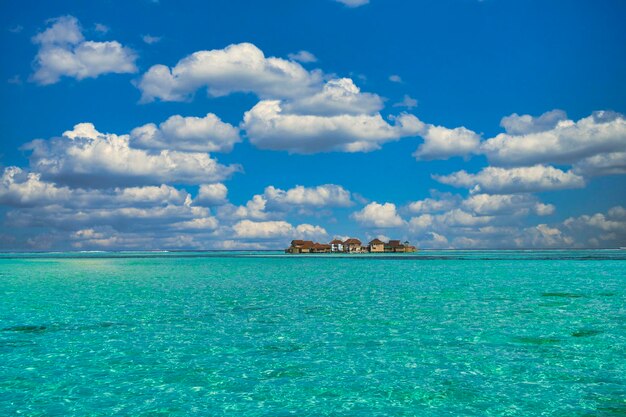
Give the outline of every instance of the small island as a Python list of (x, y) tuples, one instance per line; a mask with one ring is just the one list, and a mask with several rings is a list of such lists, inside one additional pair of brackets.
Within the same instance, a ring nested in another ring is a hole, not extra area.
[(344, 241), (336, 238), (327, 244), (320, 243), (307, 240), (292, 240), (290, 247), (284, 250), (286, 253), (293, 254), (318, 253), (405, 253), (416, 252), (416, 247), (411, 245), (406, 241), (402, 244), (400, 240), (391, 240), (384, 242), (377, 238), (372, 240), (365, 246), (362, 243), (358, 238), (350, 238)]

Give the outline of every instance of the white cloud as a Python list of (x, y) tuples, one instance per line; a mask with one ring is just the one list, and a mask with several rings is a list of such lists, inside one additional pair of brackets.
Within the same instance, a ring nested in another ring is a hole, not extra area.
[(147, 35), (143, 35), (142, 38), (142, 39), (145, 43), (150, 45), (153, 44), (160, 42), (162, 38), (158, 36)]
[[(532, 212), (538, 215), (546, 215), (554, 212), (554, 206), (538, 202), (535, 197), (530, 195), (498, 196), (479, 195), (477, 199), (472, 196), (462, 202), (461, 206), (440, 214), (424, 214), (410, 218), (407, 228), (422, 247), (489, 248), (555, 248), (618, 247), (626, 245), (626, 209), (620, 206), (614, 207), (606, 212), (569, 218), (563, 222), (549, 225), (544, 223), (530, 226), (524, 224), (523, 217)], [(432, 233), (445, 237), (451, 244), (445, 245), (443, 239), (438, 243), (433, 240)]]
[(116, 188), (104, 190), (97, 190), (76, 188), (72, 189), (66, 186), (59, 186), (53, 183), (41, 179), (41, 173), (27, 172), (17, 167), (6, 167), (0, 181), (0, 204), (16, 207), (27, 207), (57, 205), (61, 205), (66, 208), (111, 208), (127, 206), (139, 207), (173, 205), (189, 205), (191, 202), (189, 194), (185, 191), (167, 185), (138, 187)]
[(523, 116), (514, 115), (503, 119), (503, 124), (508, 132), (500, 134), (482, 144), (482, 149), (492, 163), (503, 165), (528, 165), (552, 163), (573, 164), (583, 159), (598, 155), (616, 152), (626, 152), (626, 120), (623, 115), (607, 111), (595, 112), (591, 115), (576, 122), (566, 119), (564, 113), (560, 111), (553, 111), (536, 118), (527, 115)]
[(410, 96), (405, 94), (402, 101), (393, 104), (393, 107), (404, 107), (408, 109), (412, 109), (418, 106), (418, 101)]
[(295, 53), (288, 54), (288, 58), (291, 60), (296, 61), (303, 63), (309, 63), (316, 62), (317, 60), (316, 56), (310, 52), (305, 50), (300, 50), (299, 52)]
[(569, 171), (565, 172), (550, 166), (536, 165), (531, 167), (508, 168), (492, 167), (487, 167), (476, 174), (470, 174), (465, 171), (461, 171), (445, 176), (434, 175), (433, 178), (439, 182), (457, 187), (463, 187), (471, 189), (475, 193), (481, 192), (495, 194), (506, 194), (524, 192), (535, 192), (584, 187), (585, 183), (583, 178)]
[(302, 237), (323, 236), (327, 235), (326, 231), (320, 227), (307, 224), (302, 224), (295, 227), (285, 221), (270, 221), (258, 222), (247, 220), (242, 220), (234, 225), (233, 228), (236, 237), (241, 238), (264, 239), (269, 239), (279, 237)]
[(584, 215), (577, 217), (570, 217), (562, 223), (569, 229), (574, 230), (594, 229), (607, 233), (615, 233), (615, 236), (620, 235), (622, 240), (626, 238), (626, 209), (620, 206), (612, 207), (607, 213), (596, 213), (592, 215)]
[(178, 230), (185, 230), (189, 231), (196, 230), (204, 231), (209, 230), (213, 230), (217, 228), (219, 224), (216, 218), (212, 217), (203, 217), (201, 218), (197, 218), (190, 220), (179, 222), (172, 224), (171, 228)]
[(300, 216), (304, 215), (319, 214), (321, 208), (346, 207), (353, 205), (351, 193), (340, 186), (332, 184), (326, 184), (313, 187), (296, 186), (288, 190), (284, 190), (271, 186), (266, 187), (263, 194), (254, 195), (245, 205), (237, 206), (226, 204), (218, 208), (218, 217), (226, 220), (241, 219), (264, 220), (280, 218), (290, 211), (297, 210)]
[(399, 75), (395, 74), (391, 75), (390, 74), (389, 79), (390, 81), (396, 83), (402, 83), (402, 79)]
[(478, 215), (456, 208), (444, 213), (438, 214), (424, 214), (411, 218), (408, 223), (409, 229), (415, 234), (434, 232), (455, 235), (467, 233), (468, 231), (488, 225), (495, 221), (497, 217), (491, 216)]
[(476, 214), (481, 215), (501, 215), (505, 214), (522, 215), (533, 213), (541, 216), (550, 215), (555, 211), (555, 207), (550, 204), (545, 204), (538, 201), (537, 197), (529, 194), (497, 194), (493, 195), (487, 194), (473, 194), (463, 201), (462, 206)]
[(197, 197), (194, 199), (194, 203), (199, 205), (208, 206), (214, 206), (224, 204), (227, 202), (227, 197), (228, 189), (224, 184), (220, 183), (215, 183), (213, 184), (204, 184), (200, 185)]
[(245, 206), (234, 207), (228, 206), (221, 208), (220, 215), (226, 218), (238, 218), (262, 220), (267, 218), (269, 214), (265, 211), (266, 209), (267, 202), (266, 198), (260, 195), (255, 195), (252, 199), (247, 202)]
[(435, 220), (435, 216), (431, 214), (421, 214), (423, 215), (416, 216), (411, 218), (408, 223), (410, 230), (414, 233), (419, 233), (433, 228), (433, 224)]
[(425, 239), (422, 239), (419, 243), (420, 247), (433, 248), (449, 248), (450, 246), (448, 239), (444, 236), (435, 232), (428, 232)]
[(153, 122), (132, 130), (130, 134), (130, 145), (137, 148), (150, 149), (164, 149), (193, 152), (230, 152), (234, 144), (240, 142), (239, 130), (231, 125), (221, 121), (214, 113), (209, 113), (204, 117), (183, 117), (179, 115), (171, 116), (157, 127)]
[(369, 93), (362, 93), (350, 78), (330, 79), (319, 92), (296, 99), (283, 102), (281, 104), (282, 112), (303, 115), (316, 115), (320, 116), (373, 114), (383, 108), (383, 101), (378, 95)]
[(306, 224), (299, 224), (295, 229), (296, 236), (301, 237), (313, 237), (322, 238), (328, 235), (327, 231), (322, 227), (316, 225)]
[(604, 153), (592, 156), (581, 160), (575, 163), (572, 170), (574, 173), (588, 177), (593, 176), (614, 175), (626, 173), (626, 152), (613, 152), (609, 153)]
[(459, 127), (451, 129), (441, 126), (427, 125), (419, 135), (423, 137), (424, 141), (412, 155), (418, 160), (447, 159), (454, 156), (466, 156), (478, 151), (480, 143), (480, 135), (464, 127)]
[(369, 0), (334, 0), (341, 3), (349, 7), (353, 8), (361, 6), (369, 3)]
[(489, 224), (494, 220), (493, 216), (478, 215), (459, 209), (455, 209), (436, 216), (437, 221), (447, 226), (454, 227), (461, 226), (470, 227)]
[(272, 186), (267, 187), (264, 192), (264, 196), (269, 206), (278, 208), (296, 206), (329, 207), (347, 207), (352, 205), (351, 193), (340, 186), (332, 184), (319, 185), (321, 186), (311, 187), (297, 186), (286, 191)]
[(246, 131), (251, 143), (262, 149), (285, 150), (294, 153), (311, 153), (328, 151), (365, 152), (380, 148), (381, 144), (388, 141), (396, 140), (402, 137), (415, 135), (422, 127), (422, 123), (415, 116), (403, 114), (395, 118), (393, 126), (382, 119), (381, 114), (371, 115), (353, 115), (323, 116), (284, 114), (280, 101), (261, 101), (245, 114), (242, 126)]
[(32, 151), (30, 158), (31, 167), (45, 178), (51, 178), (60, 183), (96, 187), (123, 185), (160, 184), (166, 182), (193, 184), (201, 184), (210, 182), (221, 181), (240, 169), (238, 165), (225, 166), (219, 164), (206, 153), (193, 153), (163, 150), (153, 153), (131, 147), (128, 135), (105, 134), (98, 132), (92, 123), (82, 123), (75, 126), (73, 130), (65, 132), (62, 137), (45, 140), (36, 140), (25, 145), (24, 149)]
[(181, 234), (179, 231), (172, 235), (155, 234), (143, 232), (139, 233), (133, 232), (120, 232), (111, 227), (105, 226), (98, 226), (91, 228), (84, 228), (72, 233), (68, 236), (54, 236), (70, 242), (72, 249), (126, 249), (145, 250), (205, 248), (203, 244), (204, 235), (199, 242), (193, 235)]
[(567, 120), (567, 116), (565, 112), (561, 110), (556, 109), (545, 113), (538, 117), (534, 117), (530, 115), (519, 115), (515, 113), (509, 116), (503, 117), (500, 124), (505, 130), (508, 135), (524, 135), (532, 133), (537, 133), (552, 130), (561, 122)]
[(107, 73), (132, 73), (137, 71), (135, 64), (136, 54), (130, 49), (115, 41), (101, 42), (85, 41), (77, 19), (71, 16), (63, 16), (50, 21), (52, 25), (34, 37), (32, 41), (40, 47), (35, 58), (33, 80), (38, 83), (44, 85), (57, 83), (62, 76), (72, 77), (80, 80), (87, 78), (94, 78)]
[(372, 202), (363, 208), (363, 209), (352, 214), (353, 218), (360, 223), (365, 226), (383, 228), (401, 227), (405, 223), (397, 213), (395, 204), (389, 203), (380, 204), (376, 202)]
[(0, 204), (12, 206), (30, 206), (53, 201), (64, 201), (70, 199), (71, 195), (71, 190), (67, 187), (58, 187), (54, 184), (41, 181), (39, 173), (28, 173), (17, 167), (12, 166), (5, 168), (0, 183)]
[(221, 96), (236, 92), (246, 92), (253, 93), (262, 98), (275, 98), (300, 97), (320, 88), (322, 84), (322, 73), (318, 71), (308, 71), (296, 62), (274, 57), (267, 58), (261, 50), (251, 43), (232, 44), (223, 49), (196, 52), (182, 59), (172, 68), (162, 65), (153, 65), (141, 78), (137, 85), (142, 93), (142, 102), (148, 102), (158, 99), (165, 101), (182, 101), (188, 99), (198, 88), (206, 88), (210, 96)]
[(459, 205), (461, 198), (450, 193), (439, 193), (435, 191), (434, 193), (436, 198), (429, 198), (409, 203), (408, 210), (413, 213), (431, 213), (451, 210), (453, 208)]
[[(221, 96), (236, 92), (253, 93), (263, 99), (246, 113), (241, 124), (251, 142), (261, 149), (284, 150), (294, 153), (311, 153), (332, 151), (363, 152), (379, 149), (382, 143), (418, 134), (424, 126), (415, 116), (406, 114), (390, 117), (391, 123), (384, 120), (379, 112), (383, 107), (383, 99), (378, 95), (361, 91), (350, 78), (336, 78), (325, 81), (325, 76), (320, 70), (308, 71), (295, 61), (278, 58), (267, 58), (261, 50), (249, 43), (231, 45), (223, 49), (197, 52), (181, 60), (172, 69), (162, 65), (155, 65), (148, 70), (137, 84), (142, 93), (142, 101), (147, 102), (156, 99), (167, 101), (179, 101), (189, 99), (198, 88), (206, 88), (210, 96)], [(407, 96), (402, 105), (409, 108), (415, 105), (415, 100)], [(297, 57), (305, 57), (302, 51)]]
[[(75, 207), (55, 204), (36, 206), (9, 211), (6, 217), (15, 227), (42, 227), (63, 230), (73, 230), (98, 226), (109, 226), (119, 231), (128, 231), (152, 233), (162, 232), (165, 236), (173, 223), (207, 217), (209, 213), (207, 209), (186, 204), (154, 204), (143, 206), (130, 203), (118, 205), (99, 206), (95, 197), (88, 205), (81, 207)], [(99, 201), (106, 201), (103, 197)]]
[(526, 248), (564, 248), (574, 246), (575, 241), (572, 237), (565, 234), (558, 228), (549, 226), (545, 224), (539, 224), (539, 225), (531, 227), (525, 229), (522, 235), (514, 239), (515, 244), (519, 247)]

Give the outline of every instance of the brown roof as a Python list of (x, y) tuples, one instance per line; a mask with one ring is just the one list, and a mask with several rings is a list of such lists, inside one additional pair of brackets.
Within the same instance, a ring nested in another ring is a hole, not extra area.
[(385, 243), (383, 242), (377, 238), (374, 239), (368, 243), (371, 245), (375, 245), (373, 244), (379, 245), (377, 244), (381, 244)]
[(310, 248), (314, 244), (313, 241), (297, 240), (292, 240), (291, 245), (293, 247), (303, 247)]
[(393, 247), (397, 247), (401, 246), (400, 240), (390, 240), (388, 243), (389, 246)]
[(331, 246), (333, 244), (343, 244), (343, 242), (342, 241), (338, 239), (335, 239), (330, 242)]
[(352, 244), (361, 245), (361, 241), (359, 239), (353, 238), (349, 238), (343, 243), (346, 244)]
[(315, 243), (314, 246), (315, 249), (330, 249), (331, 247), (331, 245), (327, 244)]

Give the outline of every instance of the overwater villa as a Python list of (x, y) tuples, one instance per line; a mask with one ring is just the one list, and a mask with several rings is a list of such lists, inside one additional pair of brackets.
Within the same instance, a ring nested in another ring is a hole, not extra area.
[(384, 242), (377, 238), (370, 241), (367, 245), (363, 245), (359, 239), (355, 238), (350, 238), (344, 241), (337, 239), (332, 240), (329, 244), (324, 244), (307, 240), (293, 240), (290, 247), (284, 250), (287, 253), (293, 254), (312, 253), (403, 253), (416, 252), (416, 247), (411, 245), (406, 241), (402, 244), (400, 240), (391, 240)]

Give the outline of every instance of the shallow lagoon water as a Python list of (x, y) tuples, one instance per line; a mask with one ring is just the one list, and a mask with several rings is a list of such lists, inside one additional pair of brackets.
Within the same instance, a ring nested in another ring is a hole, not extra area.
[(0, 415), (50, 416), (266, 415), (421, 416), (495, 415), (618, 416), (626, 413), (626, 251), (426, 251), (408, 255), (378, 256), (290, 256), (268, 252), (74, 253), (0, 254)]

